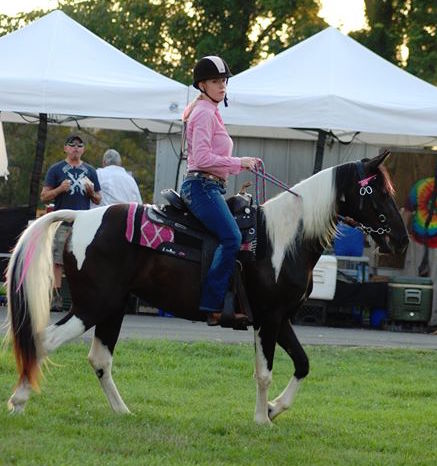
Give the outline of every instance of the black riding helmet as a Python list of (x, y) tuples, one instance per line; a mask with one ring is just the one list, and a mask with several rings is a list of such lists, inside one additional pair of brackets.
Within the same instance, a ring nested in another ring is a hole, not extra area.
[[(217, 56), (207, 56), (200, 59), (196, 64), (193, 71), (193, 86), (197, 89), (206, 94), (212, 100), (218, 103), (207, 94), (199, 88), (199, 82), (204, 81), (210, 79), (221, 78), (225, 78), (227, 79), (232, 76), (232, 74), (226, 62), (221, 58)], [(224, 102), (227, 107), (227, 99), (225, 96)]]

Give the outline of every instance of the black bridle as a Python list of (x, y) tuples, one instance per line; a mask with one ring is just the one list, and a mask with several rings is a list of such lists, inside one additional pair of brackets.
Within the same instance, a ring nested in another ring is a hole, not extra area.
[[(360, 212), (363, 208), (365, 196), (368, 196), (376, 212), (379, 210), (373, 195), (373, 188), (369, 183), (378, 176), (376, 174), (366, 177), (364, 172), (363, 163), (359, 160), (356, 165), (359, 177), (358, 183), (359, 185), (359, 193), (360, 197), (359, 208)], [(386, 224), (387, 220), (386, 216), (382, 213), (378, 215), (378, 219), (382, 226), (376, 229), (370, 226), (362, 224), (349, 217), (338, 216), (339, 219), (350, 226), (358, 228), (367, 234), (373, 234), (384, 235), (391, 232), (390, 226)]]

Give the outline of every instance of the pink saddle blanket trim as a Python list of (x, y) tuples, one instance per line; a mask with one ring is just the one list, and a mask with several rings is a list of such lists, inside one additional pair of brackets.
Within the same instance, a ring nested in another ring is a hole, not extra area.
[[(154, 223), (151, 221), (147, 215), (147, 205), (138, 207), (137, 203), (130, 203), (128, 213), (126, 227), (126, 234), (125, 234), (127, 241), (132, 242), (134, 241), (135, 233), (135, 229), (140, 228), (140, 232), (138, 244), (149, 248), (156, 249), (164, 242), (174, 242), (174, 232), (172, 228), (168, 226)], [(138, 208), (142, 209), (140, 226), (135, 224), (135, 219)]]

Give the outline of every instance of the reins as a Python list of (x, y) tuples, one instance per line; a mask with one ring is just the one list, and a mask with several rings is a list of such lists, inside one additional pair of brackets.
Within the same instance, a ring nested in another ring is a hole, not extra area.
[[(301, 196), (295, 192), (286, 184), (271, 174), (265, 171), (265, 166), (263, 161), (259, 160), (258, 166), (254, 169), (249, 170), (255, 174), (255, 186), (256, 204), (260, 205), (266, 201), (266, 180), (273, 184), (279, 187), (285, 191), (289, 192), (295, 196), (300, 198)], [(262, 183), (260, 182), (260, 178), (262, 178)], [(263, 201), (260, 204), (260, 199)]]

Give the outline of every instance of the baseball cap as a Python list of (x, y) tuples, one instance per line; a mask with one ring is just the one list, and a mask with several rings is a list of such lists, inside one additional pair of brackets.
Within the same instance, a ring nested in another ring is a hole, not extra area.
[(85, 144), (85, 142), (83, 138), (79, 135), (78, 134), (74, 134), (69, 136), (68, 136), (65, 141), (64, 145), (68, 144), (76, 140), (80, 141), (81, 143)]

